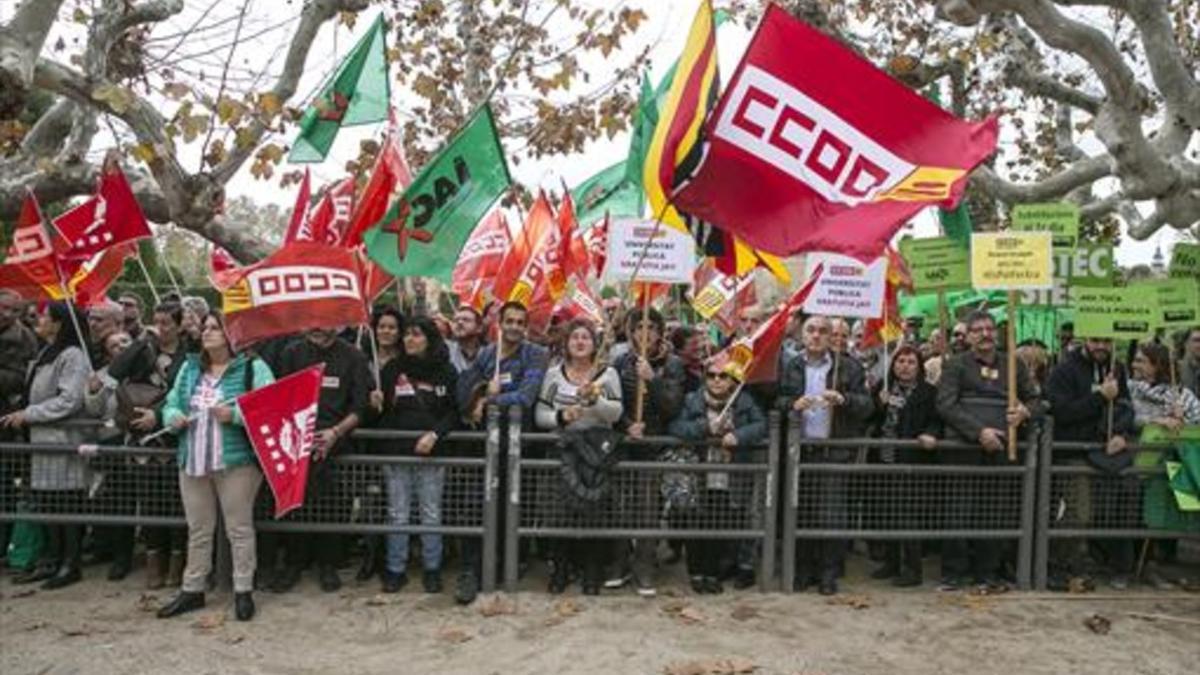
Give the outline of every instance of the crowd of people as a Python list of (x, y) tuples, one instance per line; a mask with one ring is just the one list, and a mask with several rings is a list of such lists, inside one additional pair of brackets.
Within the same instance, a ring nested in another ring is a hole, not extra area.
[[(1200, 327), (1185, 332), (1174, 353), (1157, 340), (1134, 344), (1124, 366), (1111, 341), (1064, 333), (1055, 359), (1036, 341), (1017, 346), (1017, 405), (1007, 405), (1008, 364), (996, 322), (987, 311), (972, 311), (949, 330), (936, 329), (924, 341), (909, 333), (889, 350), (863, 347), (862, 327), (836, 317), (795, 316), (780, 352), (777, 382), (742, 385), (742, 371), (721, 352), (728, 340), (703, 326), (668, 323), (657, 310), (611, 308), (607, 326), (580, 319), (553, 324), (547, 335), (531, 338), (527, 308), (511, 302), (483, 314), (465, 305), (446, 318), (417, 305), (407, 313), (391, 306), (375, 308), (369, 330), (312, 329), (235, 353), (227, 338), (221, 314), (198, 297), (169, 298), (146, 313), (137, 294), (72, 312), (64, 302), (26, 304), (14, 293), (0, 289), (0, 440), (39, 443), (138, 445), (148, 435), (177, 450), (174, 463), (155, 460), (133, 472), (125, 459), (99, 467), (85, 454), (33, 453), (28, 465), (0, 462), (0, 486), (27, 479), (34, 498), (66, 506), (88, 498), (94, 471), (113, 483), (150, 480), (177, 484), (188, 528), (48, 525), (40, 559), (15, 575), (14, 582), (59, 589), (79, 581), (86, 548), (110, 558), (109, 579), (123, 580), (133, 569), (135, 541), (144, 542), (147, 587), (180, 589), (158, 615), (166, 618), (204, 606), (219, 513), (232, 551), (236, 618), (246, 621), (255, 615), (254, 589), (288, 593), (311, 568), (322, 591), (338, 591), (348, 538), (336, 533), (255, 533), (254, 504), (264, 480), (232, 399), (313, 364), (325, 364), (306, 501), (342, 502), (333, 457), (354, 449), (436, 458), (454, 430), (481, 427), (487, 406), (521, 406), (528, 430), (557, 431), (571, 513), (582, 520), (606, 491), (607, 474), (620, 459), (722, 464), (746, 461), (768, 436), (767, 411), (783, 401), (806, 439), (871, 437), (912, 441), (871, 455), (881, 463), (1005, 465), (1008, 431), (1052, 415), (1055, 440), (1102, 443), (1103, 449), (1078, 456), (1114, 476), (1131, 461), (1128, 447), (1148, 425), (1170, 430), (1200, 423)], [(664, 558), (654, 540), (618, 541), (586, 539), (548, 542), (549, 591), (560, 593), (576, 580), (585, 595), (628, 585), (641, 595), (654, 595), (658, 569), (682, 555), (695, 593), (717, 593), (730, 581), (739, 589), (754, 585), (757, 551), (752, 542), (686, 539)], [(941, 552), (941, 588), (1005, 589), (1012, 579), (1012, 554), (1002, 542), (985, 539), (894, 543), (871, 548), (880, 566), (871, 575), (903, 587), (923, 584), (923, 558), (936, 544)], [(441, 525), (445, 468), (414, 461), (387, 467), (382, 476), (391, 522), (407, 525), (415, 504), (422, 526)], [(745, 510), (734, 474), (721, 481), (661, 476), (661, 489), (638, 493), (636, 506), (653, 513), (668, 501), (684, 528), (689, 514)], [(1056, 575), (1102, 570), (1114, 587), (1127, 585), (1134, 568), (1133, 541), (1110, 540), (1091, 547), (1066, 546), (1052, 554)], [(835, 594), (845, 573), (846, 541), (827, 539), (798, 542), (794, 586)], [(409, 581), (410, 536), (392, 533), (367, 545), (361, 577), (370, 578), (377, 550), (383, 592), (397, 592)], [(910, 484), (898, 488), (896, 507), (912, 514), (939, 507), (950, 521), (969, 523), (985, 505), (965, 493), (938, 505)], [(457, 541), (461, 564), (455, 598), (469, 604), (478, 593), (483, 555), (479, 537)], [(419, 536), (421, 584), (428, 594), (443, 591), (444, 536), (427, 532)], [(806, 497), (823, 503), (831, 527), (845, 527), (851, 506), (845, 483), (828, 479)], [(1101, 491), (1092, 510), (1118, 509), (1137, 497), (1137, 483), (1124, 482), (1125, 489)], [(419, 432), (412, 441), (358, 441), (350, 433), (363, 427)], [(805, 451), (818, 462), (853, 463), (860, 453), (835, 447)], [(137, 503), (138, 489), (121, 489), (123, 512), (153, 515), (159, 503)], [(679, 443), (622, 445), (619, 438), (675, 437)], [(945, 441), (964, 441), (975, 450), (938, 452)], [(756, 321), (748, 314), (738, 332), (752, 331)], [(489, 339), (488, 320), (496, 321), (496, 339)]]

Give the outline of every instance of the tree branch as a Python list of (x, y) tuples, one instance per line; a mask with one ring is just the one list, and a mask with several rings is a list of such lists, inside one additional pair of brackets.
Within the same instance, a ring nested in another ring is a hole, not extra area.
[(1012, 86), (1019, 88), (1032, 95), (1048, 99), (1075, 107), (1095, 115), (1099, 112), (1102, 100), (1070, 86), (1053, 77), (1033, 72), (1025, 61), (1009, 60), (1004, 67), (1005, 81)]
[(1104, 155), (1079, 160), (1060, 172), (1037, 182), (1026, 184), (1016, 184), (1002, 178), (986, 165), (979, 166), (971, 175), (971, 180), (995, 198), (1010, 204), (1035, 202), (1056, 199), (1082, 186), (1088, 185), (1104, 177), (1112, 175), (1114, 166), (1111, 157)]
[(1126, 1), (1119, 3), (1129, 14), (1138, 28), (1148, 64), (1155, 84), (1165, 100), (1168, 108), (1168, 118), (1178, 117), (1184, 120), (1191, 129), (1200, 129), (1200, 85), (1194, 75), (1194, 63), (1190, 68), (1176, 41), (1166, 1), (1160, 0), (1137, 0), (1133, 2)]
[(33, 80), (34, 67), (48, 34), (56, 19), (63, 0), (28, 0), (19, 4), (15, 14), (8, 24), (0, 27), (0, 118), (12, 117), (23, 107), (28, 89)]

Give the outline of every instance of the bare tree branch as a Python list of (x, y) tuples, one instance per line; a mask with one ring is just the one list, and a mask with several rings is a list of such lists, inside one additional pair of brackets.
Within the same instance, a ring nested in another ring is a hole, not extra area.
[(1099, 112), (1102, 100), (1070, 86), (1053, 77), (1031, 71), (1027, 63), (1012, 60), (1007, 63), (1004, 71), (1006, 82), (1025, 91), (1030, 94), (1075, 107), (1095, 115)]
[(1051, 200), (1062, 196), (1082, 186), (1090, 185), (1101, 178), (1112, 175), (1114, 167), (1110, 156), (1104, 155), (1077, 161), (1059, 173), (1037, 182), (1026, 184), (1016, 184), (1002, 178), (989, 167), (982, 165), (972, 173), (971, 180), (980, 184), (983, 189), (996, 198), (1010, 204), (1034, 202)]
[(19, 5), (13, 18), (8, 24), (0, 27), (0, 118), (13, 116), (24, 104), (26, 94), (33, 80), (34, 67), (49, 32), (57, 17), (62, 0), (47, 0), (37, 1), (29, 0)]

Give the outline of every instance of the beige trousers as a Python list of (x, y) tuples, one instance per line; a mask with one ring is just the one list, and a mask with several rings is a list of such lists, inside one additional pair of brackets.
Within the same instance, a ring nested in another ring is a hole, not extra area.
[(203, 592), (206, 587), (206, 580), (212, 568), (213, 536), (217, 520), (218, 504), (223, 516), (232, 554), (234, 592), (252, 592), (256, 562), (256, 549), (253, 516), (255, 497), (264, 477), (256, 465), (243, 465), (199, 477), (192, 477), (181, 472), (179, 478), (181, 495), (188, 526), (188, 549), (187, 562), (182, 581), (182, 591)]

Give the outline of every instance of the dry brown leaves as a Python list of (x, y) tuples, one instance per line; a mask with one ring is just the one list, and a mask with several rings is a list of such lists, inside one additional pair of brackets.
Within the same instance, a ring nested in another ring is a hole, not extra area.
[(1095, 591), (1095, 584), (1091, 579), (1084, 577), (1072, 577), (1068, 583), (1068, 592), (1075, 594), (1089, 593)]
[(28, 589), (23, 589), (12, 592), (10, 596), (13, 599), (28, 597), (33, 595), (38, 591), (33, 588), (26, 588)]
[(550, 617), (544, 622), (547, 627), (558, 625), (581, 612), (582, 608), (577, 601), (571, 598), (564, 598), (555, 603), (554, 608), (554, 615)]
[(747, 659), (736, 657), (695, 660), (670, 663), (663, 670), (664, 675), (737, 675), (754, 672), (758, 666)]
[(757, 608), (749, 605), (739, 604), (731, 611), (731, 617), (738, 621), (745, 621), (761, 617), (761, 614)]
[(449, 625), (440, 628), (437, 632), (435, 636), (438, 641), (450, 644), (461, 644), (473, 639), (474, 636), (461, 627)]
[(192, 623), (192, 627), (202, 631), (210, 631), (215, 630), (221, 627), (225, 624), (226, 618), (224, 612), (214, 612), (201, 615)]
[(859, 594), (839, 594), (828, 598), (825, 604), (833, 606), (844, 606), (858, 610), (866, 609), (871, 607), (871, 601), (868, 596)]
[(107, 630), (90, 626), (86, 624), (82, 624), (77, 627), (67, 628), (59, 627), (60, 633), (65, 637), (85, 637), (100, 633), (107, 633)]
[(1111, 620), (1100, 614), (1094, 614), (1083, 621), (1084, 625), (1092, 632), (1099, 635), (1105, 635), (1109, 633), (1111, 629)]
[(143, 612), (156, 612), (159, 606), (159, 600), (156, 594), (142, 593), (137, 600), (136, 605), (137, 609)]
[(487, 618), (503, 615), (510, 615), (516, 613), (516, 601), (502, 593), (496, 593), (484, 597), (477, 602), (479, 614)]
[(662, 607), (663, 613), (673, 616), (681, 622), (689, 625), (707, 622), (707, 616), (697, 608), (681, 600), (676, 600), (665, 603)]

